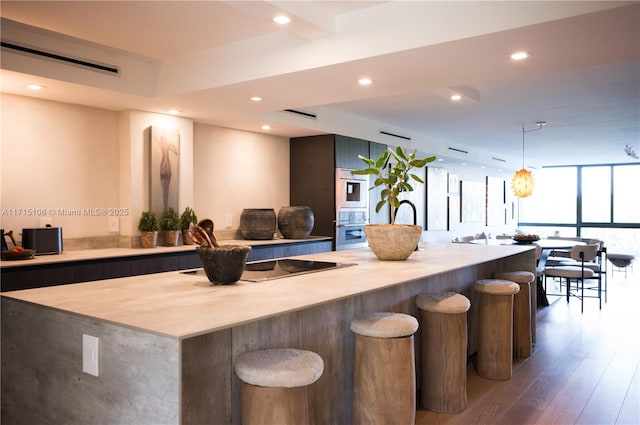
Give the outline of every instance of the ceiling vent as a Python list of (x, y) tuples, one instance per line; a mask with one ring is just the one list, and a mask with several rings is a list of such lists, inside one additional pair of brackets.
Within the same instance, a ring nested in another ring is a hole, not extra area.
[(449, 150), (454, 151), (460, 153), (468, 154), (468, 151), (461, 149), (452, 147), (448, 147)]
[(388, 136), (397, 138), (402, 139), (406, 141), (411, 141), (411, 137), (405, 136), (400, 135), (392, 133), (386, 131), (380, 130), (380, 134)]
[(311, 119), (317, 119), (317, 115), (312, 113), (301, 111), (293, 109), (286, 109), (282, 111), (284, 112), (288, 112), (289, 113), (296, 114), (296, 115)]
[(117, 76), (121, 73), (117, 66), (100, 63), (82, 59), (75, 58), (36, 48), (30, 47), (7, 41), (2, 41), (1, 44), (2, 49), (7, 49), (17, 53), (29, 56), (36, 57), (77, 66), (88, 69), (105, 73), (111, 75)]
[(506, 160), (501, 158), (496, 157), (492, 157), (493, 160), (498, 161), (504, 163), (506, 162)]

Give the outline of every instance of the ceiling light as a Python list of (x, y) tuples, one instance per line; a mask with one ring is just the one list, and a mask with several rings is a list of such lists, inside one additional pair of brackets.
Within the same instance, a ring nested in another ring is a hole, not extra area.
[(529, 53), (525, 51), (520, 51), (512, 54), (511, 55), (511, 59), (516, 60), (516, 61), (523, 60), (529, 57)]
[(178, 115), (181, 111), (176, 109), (172, 109), (168, 111), (168, 113), (174, 115)]
[(264, 130), (270, 130), (271, 128), (271, 126), (266, 124), (264, 126), (263, 124), (261, 128)]
[(458, 101), (462, 99), (462, 96), (459, 94), (453, 94), (455, 95), (451, 95), (450, 98), (453, 101)]
[(45, 87), (37, 84), (28, 84), (27, 87), (28, 89), (33, 90), (39, 90)]
[(366, 77), (358, 80), (358, 83), (363, 86), (367, 86), (371, 85), (373, 81), (369, 78), (367, 78)]
[(292, 20), (288, 17), (284, 15), (279, 15), (275, 17), (274, 16), (273, 21), (280, 25), (284, 25), (290, 23), (291, 21)]
[(517, 197), (526, 198), (532, 194), (535, 182), (530, 171), (524, 168), (525, 133), (540, 130), (547, 123), (543, 121), (537, 121), (535, 129), (525, 130), (524, 124), (522, 127), (522, 168), (514, 174), (511, 184), (514, 193)]
[(259, 102), (263, 100), (263, 98), (258, 96), (253, 96), (255, 97), (251, 97), (250, 100), (255, 102)]

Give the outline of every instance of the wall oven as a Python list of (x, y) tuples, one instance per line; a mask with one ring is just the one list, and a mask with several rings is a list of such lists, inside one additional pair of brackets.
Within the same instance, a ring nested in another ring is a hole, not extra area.
[(364, 225), (368, 223), (368, 209), (340, 209), (337, 211), (336, 230), (336, 250), (341, 250), (366, 247), (368, 246), (364, 231)]
[(369, 180), (367, 175), (362, 176), (358, 175), (352, 175), (350, 169), (338, 168), (336, 171), (336, 210), (351, 209), (368, 209), (368, 198)]

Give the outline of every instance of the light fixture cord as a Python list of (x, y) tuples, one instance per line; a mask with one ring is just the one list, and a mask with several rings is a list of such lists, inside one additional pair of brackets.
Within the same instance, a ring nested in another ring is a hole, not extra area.
[(529, 130), (525, 130), (525, 127), (523, 123), (522, 130), (522, 166), (523, 170), (525, 168), (524, 164), (525, 150), (525, 133), (536, 131), (542, 129), (545, 124), (546, 126), (546, 122), (542, 121), (538, 121), (537, 123), (536, 121), (536, 128), (534, 128)]

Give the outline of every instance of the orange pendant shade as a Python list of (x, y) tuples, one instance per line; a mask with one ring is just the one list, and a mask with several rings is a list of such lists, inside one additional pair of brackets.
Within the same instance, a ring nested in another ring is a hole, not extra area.
[(512, 179), (511, 185), (515, 195), (521, 198), (529, 197), (532, 194), (534, 186), (534, 180), (531, 172), (523, 168), (516, 172)]

